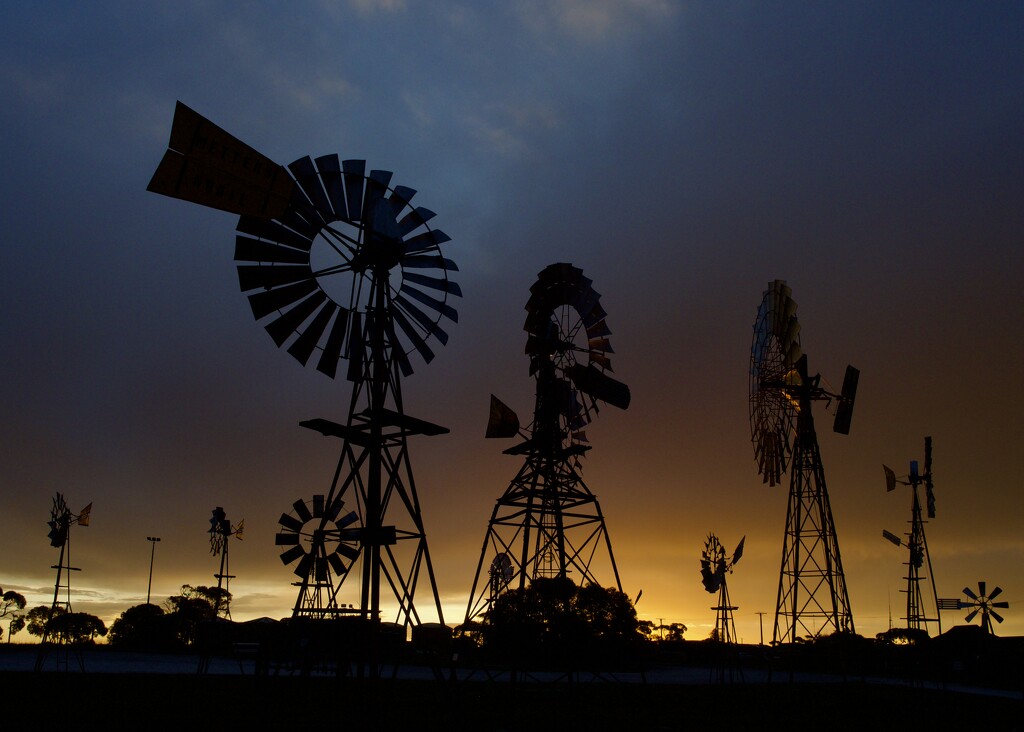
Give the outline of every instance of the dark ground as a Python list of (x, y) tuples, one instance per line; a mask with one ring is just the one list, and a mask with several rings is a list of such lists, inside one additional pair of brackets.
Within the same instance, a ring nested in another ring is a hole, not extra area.
[(1022, 704), (1019, 700), (926, 689), (855, 682), (819, 684), (800, 683), (691, 685), (590, 683), (577, 685), (473, 681), (454, 686), (430, 681), (385, 681), (376, 686), (327, 678), (121, 674), (0, 672), (6, 729), (45, 722), (51, 727), (74, 729), (329, 729), (620, 730), (757, 729), (887, 730), (910, 726), (924, 730), (981, 729), (1005, 732), (1022, 729)]

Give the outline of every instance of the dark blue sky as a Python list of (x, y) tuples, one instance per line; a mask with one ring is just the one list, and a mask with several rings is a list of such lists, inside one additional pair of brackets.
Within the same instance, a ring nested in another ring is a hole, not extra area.
[[(889, 601), (900, 607), (901, 556), (880, 538), (880, 529), (902, 530), (907, 501), (884, 493), (881, 462), (903, 471), (934, 436), (939, 513), (928, 532), (941, 596), (983, 579), (1003, 586), (1010, 602), (1022, 600), (1024, 549), (1020, 471), (1024, 303), (1018, 287), (1024, 272), (1024, 8), (1018, 3), (684, 3), (650, 0), (427, 4), (411, 0), (323, 2), (243, 10), (227, 3), (51, 3), (8, 8), (0, 35), (0, 232), (0, 397), (4, 406), (0, 476), (7, 500), (0, 522), (0, 584), (43, 602), (54, 557), (44, 538), (51, 493), (63, 490), (73, 505), (95, 502), (93, 525), (74, 538), (82, 607), (107, 616), (141, 600), (148, 568), (147, 534), (161, 534), (153, 594), (211, 581), (205, 522), (216, 504), (250, 529), (234, 555), (239, 614), (283, 616), (291, 602), (290, 577), (271, 544), (278, 514), (299, 496), (325, 491), (335, 462), (332, 445), (295, 425), (310, 416), (343, 419), (349, 386), (298, 366), (254, 324), (232, 266), (234, 217), (147, 193), (144, 189), (166, 146), (175, 100), (181, 100), (280, 163), (335, 152), (396, 172), (394, 182), (419, 189), (417, 202), (437, 211), (464, 294), (449, 345), (404, 384), (408, 411), (452, 428), (452, 434), (411, 446), (445, 606), (463, 607), (490, 509), (519, 465), (481, 437), (491, 391), (525, 414), (532, 404), (522, 310), (537, 272), (554, 261), (573, 262), (592, 278), (609, 315), (617, 376), (633, 388), (629, 411), (606, 410), (593, 428), (584, 477), (603, 503), (626, 592), (645, 591), (640, 614), (687, 623), (699, 638), (714, 621), (698, 579), (699, 551), (709, 530), (731, 545), (746, 533), (746, 554), (730, 583), (741, 637), (756, 634), (756, 611), (772, 610), (785, 508), (785, 490), (762, 488), (749, 442), (746, 393), (751, 324), (768, 281), (785, 278), (793, 289), (812, 367), (838, 386), (847, 361), (863, 370), (852, 435), (821, 437), (857, 629), (868, 635), (885, 628)], [(1024, 633), (1012, 610), (1001, 632)]]

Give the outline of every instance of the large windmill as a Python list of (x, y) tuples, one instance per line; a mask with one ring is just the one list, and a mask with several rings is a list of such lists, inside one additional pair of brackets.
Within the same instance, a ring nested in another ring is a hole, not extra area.
[(928, 631), (929, 624), (936, 624), (938, 634), (942, 633), (939, 605), (930, 555), (925, 534), (925, 521), (918, 489), (923, 484), (926, 490), (927, 518), (935, 518), (935, 504), (932, 468), (932, 437), (925, 437), (924, 472), (920, 474), (917, 460), (911, 461), (909, 475), (904, 478), (898, 478), (892, 469), (883, 465), (888, 493), (894, 491), (897, 484), (910, 486), (912, 495), (910, 529), (904, 540), (894, 533), (884, 530), (882, 536), (897, 546), (907, 545), (908, 551), (906, 586), (907, 602), (906, 620), (908, 629)]
[(600, 296), (580, 269), (564, 262), (545, 267), (531, 289), (525, 325), (531, 376), (537, 381), (533, 422), (523, 431), (514, 412), (492, 396), (487, 437), (522, 437), (523, 441), (503, 452), (525, 458), (522, 466), (494, 507), (484, 540), (467, 610), (467, 622), (483, 615), (494, 596), (507, 588), (524, 588), (537, 577), (564, 577), (579, 584), (598, 583), (598, 562), (618, 591), (622, 588), (600, 504), (580, 476), (580, 458), (589, 448), (584, 428), (597, 414), (599, 401), (625, 410), (631, 401), (628, 387), (609, 376), (611, 347)]
[[(328, 494), (314, 496), (312, 512), (301, 499), (292, 505), (299, 517), (283, 514), (277, 539), (285, 565), (297, 561), (298, 593), (292, 615), (313, 618), (353, 614), (378, 626), (382, 611), (381, 587), (392, 594), (399, 624), (420, 624), (416, 592), (428, 591), (438, 622), (443, 618), (407, 446), (408, 436), (445, 434), (445, 428), (405, 415), (400, 378), (412, 374), (412, 352), (428, 363), (434, 357), (429, 341), (448, 342), (441, 319), (458, 320), (448, 299), (462, 294), (449, 275), (458, 269), (439, 249), (450, 237), (428, 225), (435, 213), (410, 203), (416, 191), (391, 183), (391, 172), (367, 169), (363, 160), (340, 160), (337, 155), (300, 158), (284, 168), (180, 103), (176, 107), (169, 146), (148, 190), (240, 215), (235, 250), (240, 285), (254, 313), (277, 344), (304, 365), (315, 362), (317, 370), (334, 379), (341, 359), (347, 361), (346, 376), (353, 384), (347, 417), (342, 424), (316, 418), (302, 425), (341, 440), (341, 454)], [(359, 579), (351, 604), (338, 601), (341, 584), (353, 573)], [(335, 522), (346, 499), (359, 518), (340, 529)], [(340, 563), (335, 549), (340, 540), (349, 547), (349, 563)]]
[(763, 481), (773, 487), (789, 469), (790, 486), (774, 627), (772, 643), (793, 642), (806, 635), (813, 637), (836, 632), (854, 632), (854, 625), (812, 412), (813, 403), (820, 401), (837, 402), (833, 431), (848, 435), (859, 371), (848, 365), (841, 393), (833, 393), (822, 387), (820, 374), (811, 376), (800, 343), (800, 327), (790, 289), (783, 280), (774, 280), (765, 292), (755, 320), (750, 361), (750, 423), (754, 452)]

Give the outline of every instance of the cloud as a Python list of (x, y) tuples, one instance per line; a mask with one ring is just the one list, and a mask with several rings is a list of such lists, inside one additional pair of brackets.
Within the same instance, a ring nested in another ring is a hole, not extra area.
[(641, 27), (663, 21), (675, 15), (678, 9), (677, 4), (663, 0), (541, 0), (537, 2), (525, 2), (517, 5), (521, 20), (526, 27), (537, 35), (546, 35), (551, 31), (558, 31), (579, 41), (587, 44), (606, 41), (616, 36), (631, 35)]

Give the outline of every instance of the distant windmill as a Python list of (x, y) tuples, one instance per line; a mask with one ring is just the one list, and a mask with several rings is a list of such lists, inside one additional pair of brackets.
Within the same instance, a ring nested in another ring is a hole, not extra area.
[[(70, 530), (73, 525), (88, 526), (91, 518), (92, 502), (75, 515), (68, 507), (63, 495), (58, 492), (53, 498), (48, 536), (51, 547), (60, 548), (58, 563), (50, 568), (56, 569), (56, 575), (54, 593), (36, 661), (35, 671), (41, 671), (47, 657), (47, 649), (56, 636), (58, 641), (63, 640), (63, 635), (52, 633), (51, 620), (59, 613), (71, 613), (70, 590), (70, 572), (82, 570), (70, 564)], [(62, 587), (66, 592), (65, 599), (61, 601), (60, 596)], [(79, 654), (78, 663), (84, 672), (84, 664)]]
[(731, 558), (726, 556), (723, 546), (714, 534), (709, 534), (701, 558), (701, 574), (704, 587), (708, 593), (718, 593), (717, 607), (710, 608), (716, 611), (716, 622), (714, 638), (725, 643), (735, 643), (737, 639), (735, 630), (733, 613), (738, 607), (731, 605), (726, 578), (726, 573), (731, 573), (733, 568), (742, 556), (745, 537), (738, 544)]
[(209, 531), (210, 537), (211, 555), (221, 557), (219, 572), (214, 575), (218, 580), (215, 610), (218, 616), (222, 616), (230, 620), (229, 580), (235, 577), (230, 574), (229, 561), (229, 544), (228, 539), (233, 536), (236, 540), (242, 540), (244, 532), (244, 519), (237, 524), (233, 526), (227, 518), (223, 507), (217, 506), (212, 512)]
[[(891, 532), (883, 530), (883, 537), (897, 546), (907, 545), (909, 552), (906, 590), (907, 598), (907, 628), (928, 631), (928, 623), (936, 623), (938, 634), (942, 633), (939, 605), (930, 556), (925, 535), (925, 523), (918, 488), (923, 483), (926, 489), (927, 518), (935, 518), (935, 503), (932, 470), (932, 437), (925, 437), (924, 473), (920, 475), (917, 461), (911, 461), (909, 475), (905, 478), (898, 478), (892, 469), (883, 465), (886, 478), (886, 487), (888, 492), (894, 491), (897, 484), (910, 486), (912, 495), (912, 516), (910, 522), (911, 528), (905, 541)], [(927, 565), (927, 574), (921, 572)], [(930, 611), (934, 611), (933, 617), (929, 617)]]
[(994, 602), (994, 599), (1002, 593), (1002, 588), (997, 586), (991, 593), (986, 593), (986, 581), (979, 581), (976, 593), (968, 587), (963, 588), (963, 592), (970, 600), (959, 600), (961, 609), (971, 608), (965, 619), (969, 624), (980, 612), (982, 628), (987, 632), (994, 635), (994, 630), (990, 618), (995, 618), (998, 623), (1002, 623), (1004, 619), (1000, 614), (996, 612), (994, 608), (1007, 609), (1010, 604), (1006, 601)]

